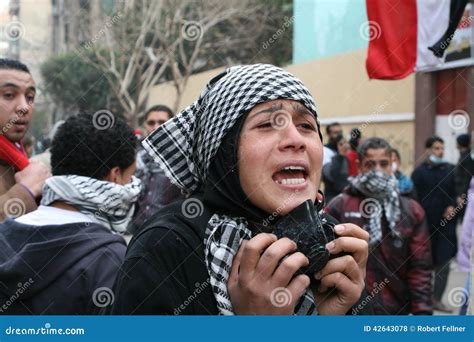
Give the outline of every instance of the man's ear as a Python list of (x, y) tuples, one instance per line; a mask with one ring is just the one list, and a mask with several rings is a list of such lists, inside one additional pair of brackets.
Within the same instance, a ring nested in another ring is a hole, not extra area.
[(104, 179), (106, 181), (112, 182), (113, 183), (120, 184), (122, 176), (122, 174), (121, 169), (117, 166), (111, 169)]

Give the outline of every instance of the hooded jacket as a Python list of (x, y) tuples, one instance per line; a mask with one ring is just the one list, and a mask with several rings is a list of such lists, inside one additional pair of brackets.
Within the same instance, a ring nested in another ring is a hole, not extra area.
[[(367, 268), (366, 282), (375, 314), (380, 315), (432, 314), (431, 294), (432, 268), (431, 248), (429, 242), (429, 231), (425, 221), (425, 213), (419, 204), (414, 200), (400, 195), (401, 220), (396, 224), (396, 229), (400, 234), (400, 238), (396, 238), (389, 233), (388, 221), (382, 216), (382, 242), (369, 253)], [(368, 218), (361, 215), (361, 208), (364, 204), (367, 197), (351, 186), (347, 186), (343, 193), (335, 198), (328, 204), (327, 211), (333, 217), (341, 222), (348, 222), (363, 227), (368, 224)]]
[(122, 237), (111, 233), (109, 229), (98, 224), (90, 222), (73, 223), (62, 225), (53, 225), (35, 226), (24, 224), (12, 220), (8, 220), (0, 225), (0, 304), (0, 314), (12, 315), (23, 314), (40, 315), (44, 314), (59, 315), (90, 314), (98, 312), (104, 304), (104, 296), (111, 296), (107, 289), (111, 288), (125, 253), (126, 247)]

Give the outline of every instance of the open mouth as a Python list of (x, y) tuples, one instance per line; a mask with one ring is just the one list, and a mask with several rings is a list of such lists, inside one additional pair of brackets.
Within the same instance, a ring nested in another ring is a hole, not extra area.
[(278, 171), (273, 174), (272, 178), (274, 182), (280, 185), (301, 185), (306, 183), (308, 176), (308, 172), (306, 167), (301, 165), (288, 165), (281, 167)]

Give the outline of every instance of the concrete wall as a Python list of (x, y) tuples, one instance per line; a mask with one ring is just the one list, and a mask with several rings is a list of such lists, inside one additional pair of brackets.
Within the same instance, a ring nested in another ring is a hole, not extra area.
[[(375, 135), (388, 139), (401, 153), (405, 170), (410, 170), (413, 164), (414, 128), (414, 90), (415, 84), (413, 75), (399, 81), (389, 81), (369, 80), (365, 70), (366, 49), (304, 63), (291, 65), (285, 68), (299, 77), (308, 88), (313, 96), (323, 125), (333, 121), (339, 121), (344, 124), (344, 130), (347, 135), (352, 127), (360, 127), (364, 138)], [(208, 80), (223, 69), (216, 69), (191, 77), (187, 88), (179, 107), (181, 109), (193, 102), (198, 97)], [(149, 106), (160, 103), (170, 105), (174, 103), (175, 93), (171, 84), (164, 84), (155, 87), (151, 92), (148, 102)]]

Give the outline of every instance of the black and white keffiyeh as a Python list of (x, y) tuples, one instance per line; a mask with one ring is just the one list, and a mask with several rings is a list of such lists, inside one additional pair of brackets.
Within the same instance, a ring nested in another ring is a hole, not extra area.
[[(271, 65), (258, 64), (232, 67), (212, 79), (197, 100), (146, 138), (142, 144), (174, 184), (190, 195), (206, 190), (206, 181), (210, 174), (209, 168), (227, 134), (240, 119), (258, 104), (279, 99), (288, 99), (301, 102), (315, 117), (319, 127), (315, 105), (309, 92), (301, 81), (283, 69)], [(247, 219), (249, 211), (242, 210), (242, 215), (227, 216), (221, 213), (213, 215), (205, 228), (205, 258), (214, 295), (216, 299), (219, 312), (226, 315), (233, 314), (232, 306), (227, 290), (227, 284), (233, 259), (244, 239), (250, 239), (252, 235)], [(296, 305), (295, 314), (303, 315), (316, 313), (312, 292), (308, 289)], [(242, 206), (246, 196), (234, 196), (241, 190), (238, 178), (232, 170), (232, 177), (236, 177), (234, 189), (220, 190), (231, 194), (222, 198), (230, 201), (237, 198), (235, 206)], [(210, 171), (215, 173), (216, 169)]]
[(385, 214), (391, 233), (395, 236), (399, 236), (399, 232), (395, 229), (397, 223), (400, 219), (401, 213), (400, 206), (400, 202), (396, 178), (392, 175), (387, 174), (383, 172), (374, 170), (369, 172), (357, 175), (348, 179), (352, 186), (367, 197), (362, 201), (360, 210), (362, 215), (369, 218), (368, 224), (365, 228), (370, 235), (369, 246), (372, 248), (378, 244), (382, 239), (382, 230), (381, 223), (382, 215)]
[[(228, 293), (227, 284), (230, 275), (233, 259), (237, 252), (243, 240), (249, 240), (252, 236), (252, 232), (247, 228), (248, 224), (244, 218), (238, 218), (236, 219), (221, 215), (214, 214), (211, 218), (206, 229), (205, 249), (204, 251), (210, 277), (210, 281), (216, 300), (219, 312), (224, 315), (233, 315), (233, 310), (231, 301)], [(299, 300), (295, 308), (295, 315), (312, 315), (317, 313), (313, 293), (309, 288), (305, 292)], [(274, 299), (278, 306), (278, 299), (276, 295)]]
[(197, 100), (173, 118), (161, 126), (141, 143), (161, 167), (173, 184), (187, 192), (191, 193), (201, 190), (208, 174), (208, 168), (220, 145), (223, 138), (239, 117), (247, 113), (257, 104), (279, 99), (289, 99), (299, 101), (309, 109), (317, 119), (316, 108), (312, 98), (306, 87), (293, 75), (282, 69), (271, 65), (258, 64), (232, 67), (213, 78)]
[(43, 188), (42, 205), (48, 205), (56, 201), (60, 201), (71, 205), (87, 216), (93, 221), (105, 226), (114, 232), (119, 233), (124, 233), (133, 216), (134, 209), (134, 205), (139, 195), (141, 188), (141, 181), (132, 175), (132, 181), (125, 185), (120, 185), (115, 183), (82, 176), (70, 175), (63, 176), (54, 176), (47, 179)]

